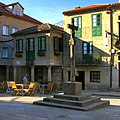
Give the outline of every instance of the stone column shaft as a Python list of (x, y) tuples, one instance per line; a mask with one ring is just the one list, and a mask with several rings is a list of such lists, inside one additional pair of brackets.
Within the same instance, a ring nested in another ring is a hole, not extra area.
[(51, 76), (52, 78), (51, 73), (51, 66), (49, 66), (48, 69), (48, 81), (52, 81), (52, 79)]
[(18, 67), (14, 66), (14, 81), (17, 81), (17, 68)]
[(34, 82), (35, 81), (34, 77), (35, 79), (34, 75), (35, 77), (34, 72), (34, 66), (32, 66), (31, 69), (31, 81)]

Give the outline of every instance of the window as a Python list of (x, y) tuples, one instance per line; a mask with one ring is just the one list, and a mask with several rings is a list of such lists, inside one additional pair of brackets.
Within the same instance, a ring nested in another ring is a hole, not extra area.
[(18, 10), (16, 10), (15, 13), (16, 15), (20, 15), (22, 13)]
[(86, 54), (93, 54), (93, 47), (92, 42), (83, 42), (83, 52), (84, 56)]
[(82, 53), (82, 59), (84, 63), (91, 64), (93, 63), (93, 47), (92, 42), (83, 42), (82, 45), (82, 51), (83, 55)]
[(46, 51), (46, 36), (40, 36), (42, 37), (38, 37), (38, 51)]
[(14, 33), (18, 31), (18, 28), (13, 27), (12, 29), (12, 33)]
[(9, 51), (7, 47), (3, 47), (2, 50), (2, 58), (8, 58), (9, 56)]
[(59, 51), (59, 38), (58, 37), (54, 37), (54, 51)]
[(23, 51), (23, 40), (21, 39), (17, 40), (16, 41), (16, 52), (18, 53), (22, 53)]
[(58, 38), (56, 35), (54, 38), (54, 51), (57, 52), (62, 52), (63, 50), (63, 37)]
[(82, 37), (82, 17), (80, 15), (79, 17), (75, 17), (74, 20), (74, 25), (77, 26), (78, 26), (78, 30), (75, 31), (75, 37), (79, 38)]
[(92, 36), (102, 36), (102, 14), (93, 14), (92, 17)]
[(100, 82), (100, 71), (90, 71), (90, 82)]
[(2, 34), (4, 35), (8, 35), (8, 26), (6, 26), (4, 25), (2, 29)]

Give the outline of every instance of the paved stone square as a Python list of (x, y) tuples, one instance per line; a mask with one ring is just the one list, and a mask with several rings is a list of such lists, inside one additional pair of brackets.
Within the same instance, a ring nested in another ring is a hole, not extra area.
[[(74, 110), (58, 108), (41, 106), (33, 105), (32, 103), (37, 100), (44, 99), (42, 98), (47, 96), (45, 95), (36, 95), (32, 97), (26, 96), (12, 96), (4, 94), (0, 94), (0, 120), (119, 120), (120, 118), (120, 92), (119, 94), (118, 91), (116, 96), (107, 96), (106, 98), (105, 94), (102, 98), (103, 99), (110, 100), (110, 106), (96, 110), (92, 111), (86, 111), (88, 112)], [(112, 94), (115, 95), (115, 93)], [(107, 92), (106, 95), (108, 94)]]

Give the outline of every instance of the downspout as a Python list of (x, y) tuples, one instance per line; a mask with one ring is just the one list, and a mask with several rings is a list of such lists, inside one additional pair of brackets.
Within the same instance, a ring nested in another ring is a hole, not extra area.
[(113, 46), (113, 11), (111, 9), (110, 14), (110, 26), (111, 40), (111, 44), (110, 57), (110, 88), (112, 88), (112, 72), (113, 60), (113, 56), (112, 52)]

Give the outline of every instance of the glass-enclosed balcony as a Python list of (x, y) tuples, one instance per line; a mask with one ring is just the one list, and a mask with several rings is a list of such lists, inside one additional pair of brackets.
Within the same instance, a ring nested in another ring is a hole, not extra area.
[(95, 53), (91, 54), (86, 54), (84, 55), (76, 54), (75, 57), (76, 55), (75, 60), (76, 65), (100, 65), (101, 63), (101, 53)]

